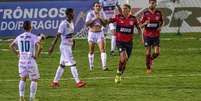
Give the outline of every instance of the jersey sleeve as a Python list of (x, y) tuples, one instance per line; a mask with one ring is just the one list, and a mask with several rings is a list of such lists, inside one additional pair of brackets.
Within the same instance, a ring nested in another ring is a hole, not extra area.
[(87, 12), (89, 13), (87, 14), (85, 22), (86, 22), (90, 21), (91, 17), (91, 12)]
[(58, 30), (58, 33), (64, 33), (64, 23), (62, 23), (64, 22), (60, 23)]

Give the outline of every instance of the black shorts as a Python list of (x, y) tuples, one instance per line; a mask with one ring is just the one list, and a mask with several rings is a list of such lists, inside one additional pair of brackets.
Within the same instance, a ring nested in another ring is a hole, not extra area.
[(144, 45), (145, 47), (149, 47), (150, 45), (150, 47), (155, 46), (160, 46), (160, 38), (158, 37), (152, 37), (154, 38), (148, 37), (144, 37)]
[(132, 52), (133, 44), (132, 42), (128, 42), (116, 41), (116, 45), (119, 51), (119, 53), (124, 52), (122, 51), (126, 51), (128, 56), (128, 58), (129, 58)]

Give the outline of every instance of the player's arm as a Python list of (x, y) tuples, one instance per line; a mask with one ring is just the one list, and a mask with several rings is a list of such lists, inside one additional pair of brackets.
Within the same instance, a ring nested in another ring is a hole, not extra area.
[(53, 51), (58, 40), (61, 34), (62, 33), (57, 33), (56, 36), (52, 42), (52, 43), (48, 51), (49, 55), (50, 53), (50, 56)]
[(42, 43), (38, 42), (34, 45), (36, 45), (36, 53), (34, 57), (36, 60), (38, 58), (42, 50), (41, 45), (41, 44)]
[(122, 10), (118, 2), (117, 1), (116, 6), (120, 14), (122, 14)]
[(163, 28), (164, 22), (164, 17), (162, 13), (161, 14), (161, 21), (159, 23), (159, 28), (156, 30), (161, 30), (162, 26)]
[(86, 17), (86, 26), (88, 27), (92, 25), (95, 21), (97, 18), (93, 18), (91, 17), (91, 13), (89, 12)]
[(141, 28), (139, 24), (137, 24), (136, 27), (138, 31), (139, 35), (140, 33), (141, 39), (141, 41), (140, 39), (141, 43), (144, 43), (144, 40)]
[(18, 56), (19, 56), (19, 52), (17, 50), (15, 40), (9, 45), (9, 46), (12, 52), (16, 54)]

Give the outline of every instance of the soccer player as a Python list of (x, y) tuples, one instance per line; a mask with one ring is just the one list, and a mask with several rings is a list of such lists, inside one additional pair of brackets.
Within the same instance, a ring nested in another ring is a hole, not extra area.
[(138, 20), (135, 16), (131, 15), (131, 6), (127, 4), (124, 4), (122, 9), (122, 13), (119, 14), (115, 16), (115, 18), (110, 19), (110, 22), (115, 22), (116, 24), (116, 39), (117, 47), (119, 51), (120, 54), (118, 55), (120, 56), (119, 61), (119, 66), (117, 70), (117, 74), (115, 78), (115, 83), (120, 83), (121, 79), (121, 75), (124, 73), (126, 66), (128, 60), (131, 54), (133, 46), (133, 38), (134, 28), (135, 26), (138, 30), (139, 34), (142, 34), (141, 30), (139, 26)]
[[(118, 0), (99, 0), (99, 1), (102, 5), (104, 13), (105, 13), (107, 18), (111, 18), (114, 17), (115, 13), (116, 5), (118, 5)], [(109, 29), (112, 33), (111, 40), (111, 46), (110, 55), (114, 55), (114, 53), (116, 46), (115, 30), (115, 27), (116, 29), (115, 25), (112, 23), (109, 24)]]
[(39, 41), (40, 41), (37, 36), (31, 33), (32, 28), (31, 23), (30, 21), (24, 21), (23, 27), (25, 31), (25, 32), (16, 37), (16, 38), (10, 45), (11, 50), (19, 57), (19, 61), (18, 65), (19, 69), (19, 72), (21, 79), (19, 82), (19, 89), (20, 101), (25, 101), (24, 97), (25, 87), (26, 80), (29, 75), (30, 81), (31, 79), (30, 92), (30, 100), (28, 101), (32, 101), (36, 98), (35, 97), (37, 89), (37, 82), (40, 77), (39, 71), (38, 68), (36, 61), (40, 53), (41, 52), (39, 52), (41, 48), (40, 47)]
[(106, 54), (104, 38), (104, 33), (102, 28), (106, 26), (107, 22), (105, 14), (103, 11), (101, 11), (102, 8), (100, 3), (99, 2), (95, 2), (93, 5), (93, 10), (88, 13), (87, 15), (86, 22), (86, 26), (89, 27), (88, 36), (89, 52), (88, 56), (89, 62), (89, 67), (90, 71), (92, 71), (94, 67), (94, 52), (95, 44), (97, 43), (99, 47), (101, 54), (102, 68), (104, 71), (109, 69), (106, 66)]
[(72, 50), (73, 43), (74, 25), (73, 21), (74, 15), (74, 10), (71, 8), (67, 8), (66, 12), (65, 10), (66, 18), (66, 19), (61, 22), (59, 26), (58, 31), (56, 35), (56, 37), (53, 41), (51, 47), (49, 49), (49, 54), (51, 54), (52, 53), (55, 46), (59, 38), (61, 37), (60, 52), (61, 52), (60, 63), (60, 64), (56, 72), (56, 74), (53, 81), (51, 85), (54, 88), (58, 88), (59, 86), (59, 80), (60, 80), (66, 66), (70, 66), (71, 72), (73, 76), (76, 83), (76, 87), (80, 88), (81, 87), (85, 86), (86, 84), (85, 82), (80, 80), (78, 76), (78, 73), (76, 67), (76, 63), (73, 57)]
[[(159, 56), (160, 52), (160, 31), (163, 24), (163, 19), (161, 11), (160, 11), (156, 9), (157, 3), (156, 5), (156, 0), (149, 0), (149, 6), (148, 10), (144, 11), (144, 12), (141, 22), (141, 27), (144, 27), (144, 31), (143, 35), (144, 39), (144, 44), (146, 51), (146, 62), (147, 72), (149, 75), (152, 71), (152, 68), (153, 60), (157, 58)], [(151, 54), (151, 50), (152, 46), (154, 48), (154, 52), (155, 53)]]

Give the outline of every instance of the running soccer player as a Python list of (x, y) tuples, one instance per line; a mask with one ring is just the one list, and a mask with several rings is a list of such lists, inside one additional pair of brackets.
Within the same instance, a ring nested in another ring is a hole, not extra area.
[[(106, 15), (107, 18), (112, 18), (116, 15), (115, 14), (116, 5), (118, 5), (118, 0), (99, 0), (99, 1), (102, 5), (103, 10)], [(116, 46), (115, 30), (115, 28), (116, 28), (114, 24), (115, 23), (110, 23), (109, 25), (109, 29), (112, 33), (111, 40), (111, 46), (110, 55), (114, 55), (114, 53)], [(108, 33), (108, 30), (107, 31)]]
[(66, 19), (61, 22), (59, 26), (58, 31), (56, 35), (56, 37), (53, 41), (51, 47), (49, 49), (49, 54), (51, 54), (52, 53), (55, 46), (59, 38), (61, 37), (60, 52), (61, 52), (60, 63), (60, 64), (56, 72), (56, 74), (53, 81), (51, 85), (54, 88), (58, 88), (59, 86), (59, 80), (60, 80), (66, 66), (70, 66), (71, 72), (73, 76), (76, 83), (76, 87), (80, 88), (81, 87), (85, 86), (86, 84), (85, 82), (80, 80), (78, 76), (78, 73), (76, 67), (76, 63), (73, 57), (72, 50), (73, 43), (74, 25), (73, 21), (74, 15), (74, 10), (72, 8), (68, 8), (65, 12), (66, 15)]
[(95, 44), (97, 43), (99, 47), (101, 54), (102, 68), (104, 71), (109, 69), (106, 66), (106, 53), (105, 46), (104, 33), (102, 28), (106, 26), (107, 22), (106, 18), (105, 13), (101, 11), (102, 8), (100, 3), (99, 2), (95, 2), (93, 5), (93, 10), (88, 13), (87, 15), (86, 22), (86, 26), (89, 27), (88, 36), (89, 52), (88, 56), (89, 62), (89, 67), (90, 71), (92, 71), (94, 67), (94, 52)]
[(16, 38), (10, 45), (11, 50), (19, 57), (19, 62), (18, 64), (19, 72), (21, 79), (19, 82), (19, 94), (20, 98), (19, 101), (25, 101), (24, 97), (25, 87), (26, 80), (29, 75), (30, 81), (31, 79), (30, 90), (30, 100), (28, 101), (34, 101), (37, 89), (37, 82), (40, 77), (40, 76), (37, 63), (36, 64), (36, 59), (37, 59), (40, 53), (40, 46), (39, 41), (40, 41), (37, 36), (32, 33), (31, 32), (32, 28), (31, 23), (30, 21), (24, 21), (23, 27), (25, 31), (25, 32), (16, 37)]
[[(163, 24), (163, 17), (161, 11), (157, 10), (156, 8), (157, 4), (155, 3), (158, 1), (154, 0), (149, 0), (149, 6), (148, 10), (144, 11), (144, 12), (141, 22), (141, 27), (144, 27), (144, 31), (143, 35), (144, 39), (144, 44), (146, 51), (146, 64), (147, 72), (149, 75), (152, 71), (152, 68), (153, 60), (157, 58), (159, 56), (160, 52), (160, 31)], [(154, 48), (154, 52), (155, 53), (151, 54), (151, 50), (152, 46)]]
[(116, 39), (117, 47), (119, 51), (120, 54), (118, 55), (120, 56), (119, 61), (119, 66), (117, 70), (117, 73), (115, 79), (115, 83), (120, 83), (122, 74), (124, 73), (126, 66), (128, 60), (132, 52), (133, 44), (133, 38), (134, 28), (135, 26), (138, 30), (139, 34), (142, 34), (141, 30), (139, 26), (138, 20), (135, 16), (131, 15), (131, 6), (127, 4), (124, 4), (122, 9), (122, 13), (119, 14), (115, 16), (115, 18), (110, 19), (110, 22), (115, 22), (116, 24)]

